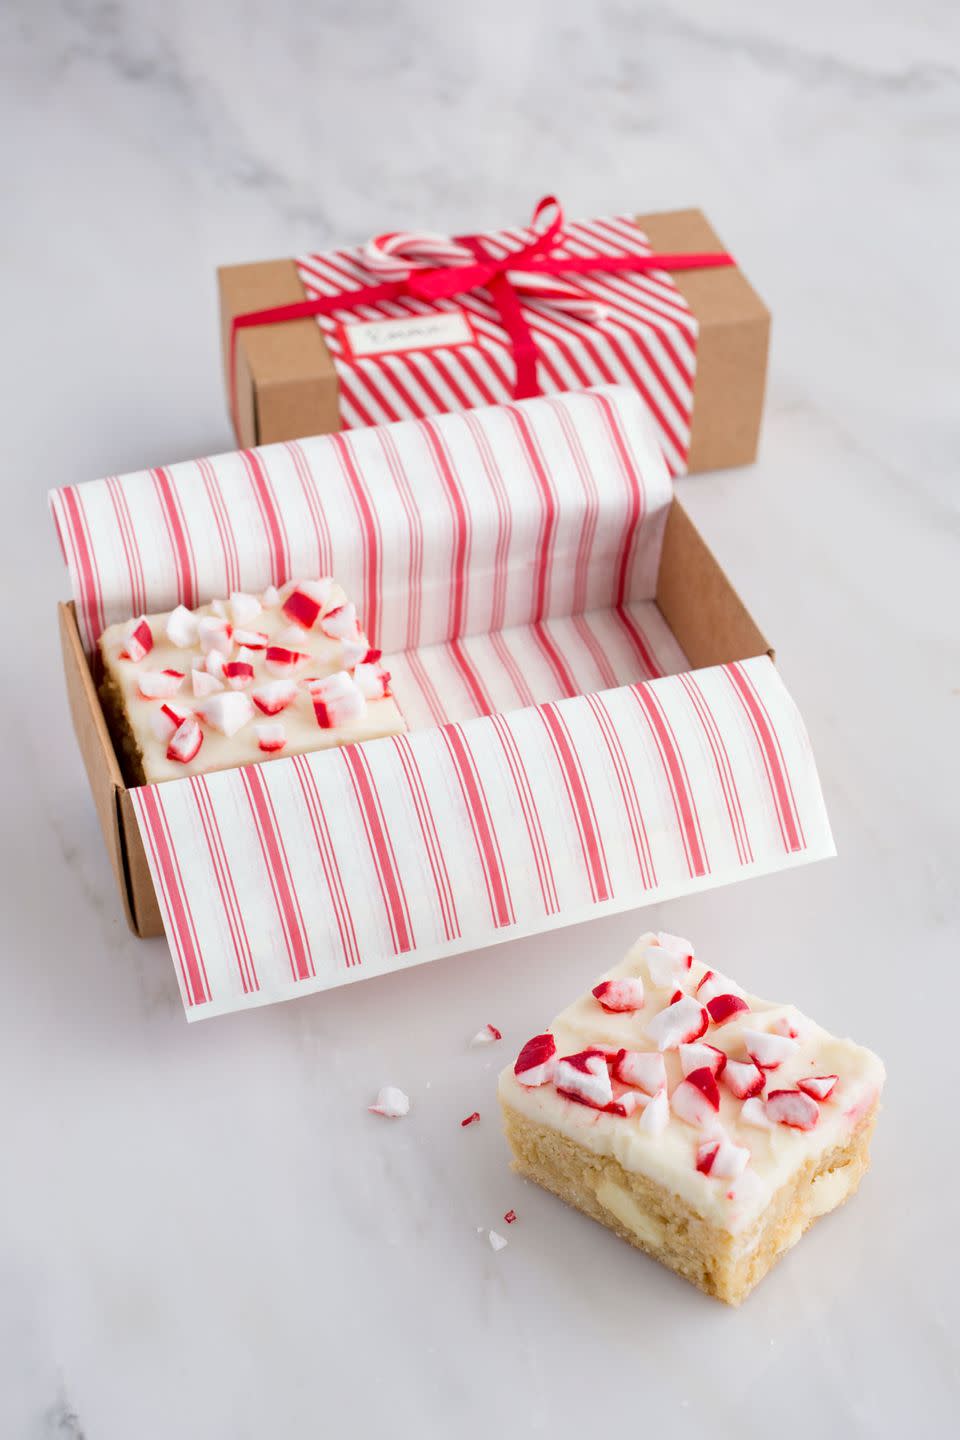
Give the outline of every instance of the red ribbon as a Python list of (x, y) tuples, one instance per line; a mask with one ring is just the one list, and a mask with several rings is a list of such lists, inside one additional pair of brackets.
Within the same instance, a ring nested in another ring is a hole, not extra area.
[(553, 275), (699, 269), (734, 265), (735, 261), (728, 252), (667, 253), (615, 256), (602, 255), (556, 258), (548, 253), (562, 241), (563, 211), (554, 196), (546, 196), (536, 205), (530, 227), (535, 229), (545, 212), (554, 207), (556, 213), (548, 225), (527, 245), (502, 257), (491, 256), (481, 236), (457, 236), (456, 243), (472, 251), (476, 262), (425, 269), (411, 267), (403, 278), (322, 297), (235, 315), (231, 323), (228, 367), (231, 410), (235, 431), (239, 437), (236, 382), (236, 345), (239, 330), (324, 315), (410, 296), (430, 302), (485, 287), (497, 310), (501, 324), (508, 335), (515, 365), (514, 400), (541, 394), (537, 376), (537, 346), (523, 313), (522, 304), (507, 272)]

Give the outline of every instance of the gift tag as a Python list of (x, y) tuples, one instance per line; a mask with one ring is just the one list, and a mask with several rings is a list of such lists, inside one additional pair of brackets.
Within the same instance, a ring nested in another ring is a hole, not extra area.
[(470, 318), (464, 310), (455, 310), (407, 316), (365, 322), (339, 323), (336, 332), (344, 351), (343, 358), (355, 360), (374, 356), (459, 347), (478, 343)]

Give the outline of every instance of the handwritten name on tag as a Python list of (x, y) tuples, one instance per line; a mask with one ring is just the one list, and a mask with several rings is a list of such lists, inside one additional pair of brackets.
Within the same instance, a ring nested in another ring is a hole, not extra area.
[(357, 359), (386, 354), (446, 348), (478, 343), (468, 315), (461, 310), (447, 312), (343, 324), (339, 328), (339, 337), (348, 358)]

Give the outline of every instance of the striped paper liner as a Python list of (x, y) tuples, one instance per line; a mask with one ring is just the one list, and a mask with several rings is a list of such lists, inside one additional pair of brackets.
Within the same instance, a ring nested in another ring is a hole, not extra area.
[[(510, 340), (486, 291), (476, 291), (432, 302), (413, 298), (364, 306), (317, 317), (338, 374), (341, 420), (345, 430), (510, 400), (515, 372)], [(563, 286), (604, 307), (603, 318), (590, 320), (563, 313), (553, 306), (521, 297), (521, 311), (537, 343), (539, 387), (546, 393), (619, 382), (634, 387), (647, 403), (671, 475), (684, 473), (688, 454), (696, 361), (697, 322), (668, 271), (560, 276)], [(340, 325), (443, 312), (466, 314), (476, 342), (381, 355), (353, 357)], [(556, 258), (651, 253), (650, 243), (628, 215), (565, 223), (562, 243), (551, 252)], [(383, 276), (365, 267), (363, 246), (298, 256), (297, 267), (307, 298), (325, 297), (379, 282)], [(499, 259), (529, 242), (532, 232), (508, 228), (479, 236), (492, 255)]]
[(331, 570), (360, 602), (373, 640), (384, 648), (410, 732), (404, 736), (134, 790), (134, 803), (189, 1019), (300, 995), (438, 957), (816, 859), (834, 853), (816, 771), (801, 719), (768, 657), (693, 673), (653, 600), (671, 486), (648, 414), (635, 390), (606, 387), (221, 456), (60, 490), (51, 497), (88, 647), (108, 622)]
[(212, 597), (332, 572), (356, 602), (371, 639), (387, 652), (404, 651), (652, 598), (671, 485), (640, 397), (622, 386), (602, 388), (241, 451), (66, 487), (50, 496), (72, 583), (83, 641), (90, 653), (105, 626), (133, 615), (200, 604)]
[(136, 790), (133, 795), (188, 1017), (194, 1019), (295, 997), (448, 955), (827, 857), (834, 848), (803, 723), (769, 658), (762, 658), (413, 732), (409, 735)]

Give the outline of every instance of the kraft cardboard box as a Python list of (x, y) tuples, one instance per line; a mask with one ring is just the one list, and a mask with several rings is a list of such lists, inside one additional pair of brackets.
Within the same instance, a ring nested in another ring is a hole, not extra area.
[[(96, 683), (83, 646), (74, 602), (59, 604), (58, 615), (67, 692), (72, 720), (129, 927), (141, 938), (163, 935), (161, 915), (132, 801), (100, 705)], [(668, 511), (656, 587), (656, 605), (692, 666), (697, 669), (774, 653), (683, 507), (675, 498)]]
[[(343, 429), (340, 376), (323, 331), (314, 316), (237, 330), (232, 367), (232, 325), (239, 315), (307, 301), (308, 290), (293, 258), (222, 267), (218, 272), (224, 369), (230, 403), (231, 374), (235, 391), (234, 424), (239, 445), (249, 447)], [(671, 463), (673, 473), (705, 471), (750, 463), (756, 458), (762, 416), (771, 314), (736, 264), (721, 267), (672, 271), (672, 279), (697, 323), (696, 356), (688, 439), (681, 441), (684, 452)], [(655, 253), (682, 254), (723, 251), (723, 243), (701, 211), (690, 209), (635, 217)], [(584, 383), (597, 383), (608, 377), (594, 377)]]

